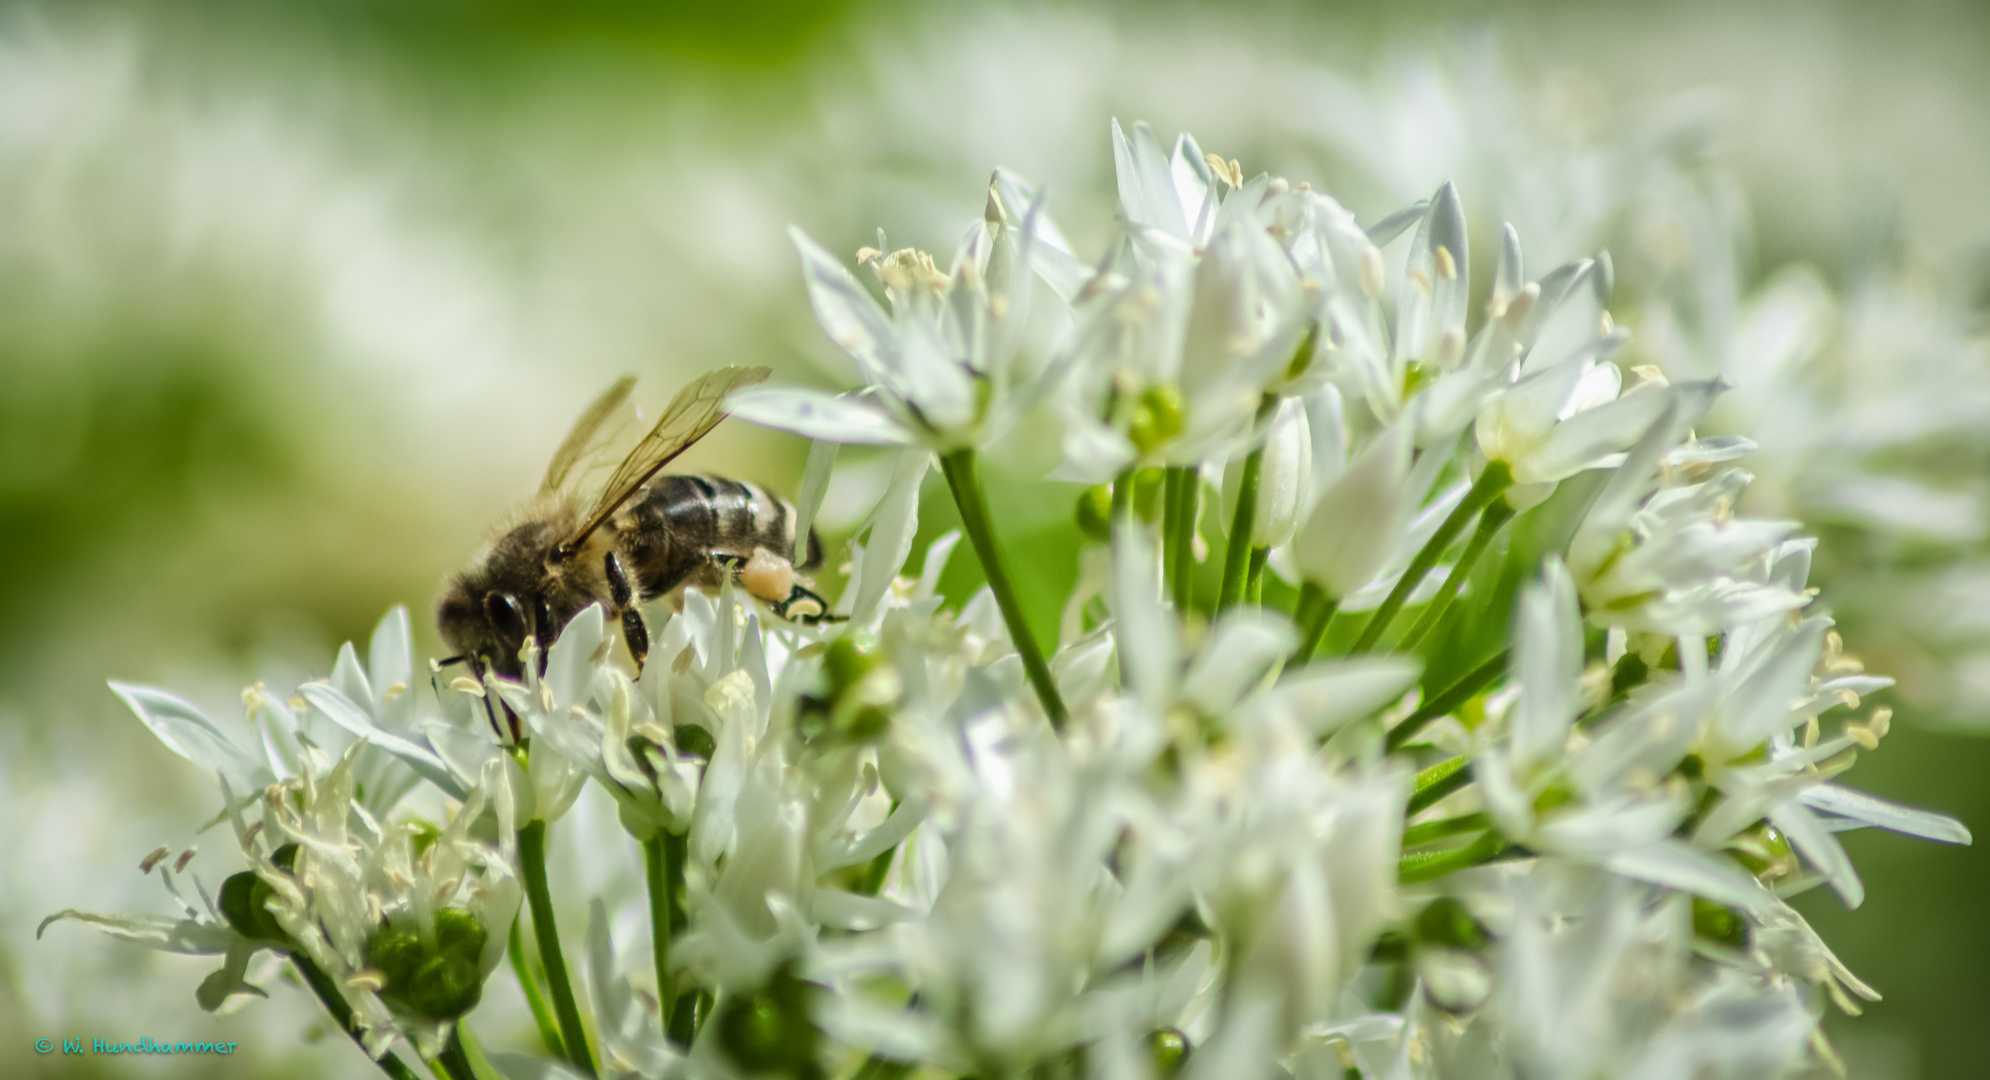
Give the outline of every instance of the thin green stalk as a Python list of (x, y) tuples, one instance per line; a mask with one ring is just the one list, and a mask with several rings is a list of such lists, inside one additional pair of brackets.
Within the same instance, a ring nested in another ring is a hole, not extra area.
[(1171, 474), (1180, 472), (1179, 498), (1180, 504), (1175, 523), (1176, 534), (1175, 538), (1176, 562), (1172, 581), (1177, 611), (1187, 612), (1193, 603), (1194, 572), (1196, 564), (1194, 550), (1200, 507), (1201, 481), (1199, 468), (1188, 466), (1170, 470)]
[(462, 1044), (453, 1030), (451, 1035), (433, 1064), (450, 1080), (477, 1080), (477, 1075), (469, 1060)]
[(912, 1071), (913, 1065), (909, 1063), (893, 1061), (873, 1054), (853, 1076), (850, 1080), (900, 1080)]
[(547, 1052), (554, 1057), (562, 1058), (566, 1056), (555, 1018), (544, 996), (538, 976), (531, 970), (523, 944), (522, 935), (523, 917), (514, 918), (509, 937), (508, 954), (516, 978), (526, 998)]
[(1110, 524), (1115, 531), (1130, 523), (1132, 516), (1132, 500), (1135, 484), (1135, 470), (1130, 468), (1117, 475), (1111, 487), (1112, 495)]
[[(1219, 611), (1235, 605), (1244, 598), (1252, 549), (1252, 526), (1255, 520), (1259, 481), (1265, 448), (1260, 442), (1247, 455), (1241, 470), (1236, 504), (1226, 550), (1224, 572), (1218, 603)], [(1262, 398), (1254, 423), (1253, 435), (1270, 419), (1278, 404), (1278, 395), (1267, 393)]]
[(657, 1003), (663, 1012), (663, 1033), (668, 1039), (671, 1032), (671, 1008), (677, 1004), (677, 981), (671, 978), (671, 934), (676, 933), (677, 891), (685, 879), (685, 837), (659, 830), (643, 842), (643, 878), (649, 887), (649, 958), (657, 967)]
[(1478, 526), (1456, 564), (1417, 622), (1396, 647), (1401, 651), (1413, 650), (1438, 624), (1459, 592), (1464, 581), (1502, 526), (1516, 513), (1504, 499), (1495, 499), (1481, 514)]
[(1481, 831), (1491, 827), (1490, 817), (1482, 811), (1408, 826), (1404, 831), (1401, 846), (1406, 849), (1426, 845), (1442, 839), (1465, 833)]
[(1358, 655), (1370, 650), (1379, 640), (1407, 599), (1468, 522), (1508, 488), (1512, 482), (1510, 469), (1502, 462), (1491, 462), (1486, 467), (1465, 498), (1447, 517), (1430, 539), (1416, 554), (1400, 579), (1366, 626), (1350, 651)]
[(710, 991), (701, 989), (687, 996), (688, 1000), (673, 1014), (669, 1035), (671, 1041), (681, 1047), (689, 1047), (712, 1008), (713, 997)]
[(1509, 651), (1502, 649), (1448, 688), (1431, 698), (1406, 718), (1389, 729), (1384, 746), (1391, 751), (1400, 748), (1429, 721), (1453, 711), (1469, 700), (1506, 669)]
[(1472, 781), (1472, 774), (1468, 755), (1459, 755), (1418, 772), (1413, 781), (1413, 793), (1408, 802), (1405, 813), (1406, 818), (1417, 815)]
[(943, 454), (941, 464), (966, 529), (1029, 679), (1053, 727), (1062, 730), (1068, 714), (1041, 649), (1026, 622), (1002, 560), (989, 517), (987, 503), (978, 477), (977, 458), (970, 447)]
[(1467, 845), (1432, 853), (1414, 853), (1402, 856), (1399, 865), (1399, 880), (1405, 884), (1427, 881), (1483, 864), (1500, 854), (1508, 845), (1495, 831), (1487, 831)]
[(417, 1073), (391, 1052), (375, 1058), (366, 1050), (361, 1033), (355, 1026), (352, 1009), (334, 981), (302, 952), (292, 952), (290, 957), (299, 974), (325, 1006), (340, 1027), (385, 1074), (398, 1080), (417, 1080)]
[[(895, 844), (875, 857), (866, 869), (862, 878), (855, 884), (853, 891), (861, 895), (874, 896), (880, 891), (899, 846)], [(887, 816), (898, 811), (901, 800), (892, 798)]]
[(1181, 513), (1180, 498), (1183, 478), (1179, 469), (1171, 467), (1164, 470), (1164, 483), (1162, 501), (1163, 516), (1161, 534), (1163, 557), (1163, 578), (1167, 590), (1172, 591), (1178, 576), (1178, 564), (1182, 551), (1179, 541), (1179, 518)]
[(1254, 606), (1262, 606), (1262, 599), (1265, 569), (1268, 561), (1269, 548), (1260, 546), (1251, 549), (1246, 586), (1246, 602)]
[(453, 1029), (454, 1037), (459, 1041), (464, 1054), (464, 1058), (470, 1066), (472, 1074), (480, 1080), (501, 1080), (502, 1075), (487, 1059), (480, 1044), (465, 1022), (459, 1019)]
[(1295, 620), (1301, 632), (1300, 642), (1287, 663), (1287, 667), (1298, 667), (1310, 661), (1317, 651), (1338, 608), (1338, 600), (1328, 595), (1323, 587), (1307, 581), (1302, 587)]
[(520, 830), (518, 839), (521, 871), (532, 916), (533, 929), (568, 1059), (590, 1077), (596, 1072), (578, 1006), (563, 957), (546, 873), (546, 844), (547, 822), (543, 819), (535, 819)]

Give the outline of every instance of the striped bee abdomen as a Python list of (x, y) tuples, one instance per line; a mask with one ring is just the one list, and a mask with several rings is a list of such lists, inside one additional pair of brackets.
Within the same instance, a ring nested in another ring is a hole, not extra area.
[(795, 558), (797, 514), (793, 506), (756, 485), (711, 476), (673, 475), (656, 478), (641, 498), (631, 503), (619, 520), (617, 547), (628, 557), (645, 598), (657, 596), (687, 582), (715, 582), (719, 556), (749, 560), (756, 548), (764, 548), (806, 570), (820, 563), (820, 544), (812, 534), (807, 539), (804, 558)]

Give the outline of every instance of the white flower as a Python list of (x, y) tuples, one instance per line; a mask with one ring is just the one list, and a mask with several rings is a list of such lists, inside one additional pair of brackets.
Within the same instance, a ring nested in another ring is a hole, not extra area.
[[(1298, 520), (1312, 494), (1313, 440), (1304, 404), (1299, 398), (1284, 398), (1273, 417), (1264, 442), (1255, 507), (1248, 540), (1252, 547), (1275, 547), (1285, 544), (1292, 536)], [(1235, 507), (1243, 464), (1242, 457), (1234, 454), (1224, 473), (1222, 521), (1227, 528), (1235, 516)]]
[(1028, 322), (1032, 280), (1031, 257), (1036, 206), (1027, 207), (1023, 222), (1013, 222), (992, 182), (984, 218), (972, 227), (944, 272), (925, 253), (910, 248), (887, 253), (882, 246), (859, 254), (884, 286), (892, 310), (888, 316), (842, 264), (798, 229), (792, 231), (817, 317), (833, 341), (855, 361), (868, 389), (854, 396), (839, 397), (797, 388), (756, 388), (733, 396), (726, 407), (734, 416), (834, 443), (917, 443), (941, 453), (986, 445), (1008, 430), (1060, 374), (1048, 364), (1031, 373), (1015, 365)]

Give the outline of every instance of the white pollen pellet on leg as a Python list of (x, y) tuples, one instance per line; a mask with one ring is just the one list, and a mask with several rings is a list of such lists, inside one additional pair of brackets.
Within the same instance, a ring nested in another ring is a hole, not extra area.
[(787, 599), (793, 591), (795, 572), (791, 562), (774, 554), (765, 548), (756, 548), (752, 556), (741, 571), (740, 581), (748, 591), (761, 599), (777, 603)]

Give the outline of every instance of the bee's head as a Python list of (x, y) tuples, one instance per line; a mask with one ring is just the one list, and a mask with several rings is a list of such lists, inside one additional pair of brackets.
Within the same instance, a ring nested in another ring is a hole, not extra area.
[(451, 648), (470, 662), (477, 671), (490, 670), (512, 679), (521, 677), (520, 653), (532, 632), (528, 603), (510, 592), (476, 589), (459, 577), (452, 581), (438, 606), (437, 623), (442, 636)]
[(552, 531), (541, 522), (525, 522), (497, 538), (466, 570), (450, 578), (437, 608), (437, 626), (448, 645), (481, 672), (489, 669), (514, 680), (522, 676), (521, 653), (527, 641), (550, 622), (543, 596), (546, 551)]

